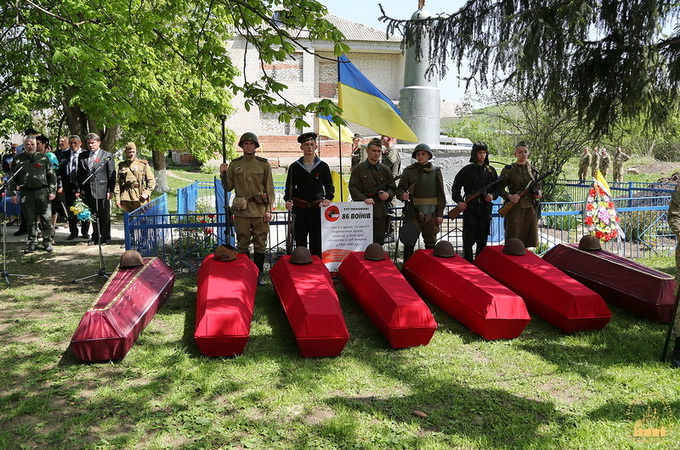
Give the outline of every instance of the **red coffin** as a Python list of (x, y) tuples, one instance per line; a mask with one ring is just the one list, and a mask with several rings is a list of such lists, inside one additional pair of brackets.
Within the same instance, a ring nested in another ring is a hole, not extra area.
[(344, 259), (338, 270), (343, 285), (388, 340), (393, 348), (403, 348), (428, 344), (436, 329), (437, 325), (430, 310), (401, 274), (391, 260), (387, 259), (380, 261), (367, 260), (363, 258), (364, 252), (352, 252)]
[(93, 305), (83, 316), (71, 340), (71, 346), (76, 356), (81, 360), (87, 362), (123, 359), (134, 343), (141, 332), (153, 318), (159, 308), (169, 295), (174, 283), (174, 273), (160, 258), (144, 258), (144, 265), (137, 267), (116, 269), (103, 287)]
[(530, 320), (529, 314), (523, 301), (519, 296), (461, 257), (444, 258), (433, 256), (433, 250), (417, 250), (403, 266), (404, 277), (424, 296), (430, 299), (450, 315), (461, 322), (471, 330), (488, 340), (497, 339), (511, 339), (520, 335)]
[(674, 295), (676, 284), (672, 276), (603, 250), (591, 251), (579, 249), (577, 245), (559, 244), (546, 253), (543, 258), (577, 280), (601, 295), (607, 302), (611, 302), (638, 315), (663, 324), (668, 323), (671, 319), (675, 299)]
[(303, 265), (290, 263), (290, 256), (284, 254), (270, 270), (270, 278), (285, 311), (296, 339), (301, 354), (306, 357), (336, 356), (340, 354), (349, 338), (349, 335), (334, 287), (328, 270), (317, 255), (312, 255), (312, 263)]
[(254, 306), (258, 272), (256, 265), (244, 254), (238, 254), (237, 259), (230, 261), (217, 260), (212, 253), (206, 257), (199, 268), (197, 279), (196, 317), (194, 338), (201, 353), (206, 356), (232, 356), (239, 355), (243, 352), (249, 337)]
[(475, 264), (484, 271), (520, 295), (525, 301), (529, 310), (569, 334), (577, 331), (601, 329), (610, 321), (611, 313), (600, 295), (562, 272), (530, 251), (520, 256), (503, 254), (503, 246), (487, 246), (475, 260)]

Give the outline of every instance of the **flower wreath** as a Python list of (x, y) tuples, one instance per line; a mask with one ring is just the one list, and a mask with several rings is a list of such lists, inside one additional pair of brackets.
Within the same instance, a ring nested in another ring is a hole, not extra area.
[(620, 219), (616, 213), (615, 206), (608, 193), (598, 185), (596, 184), (590, 190), (586, 201), (585, 216), (584, 222), (589, 233), (594, 235), (602, 241), (607, 242), (620, 236)]
[(75, 201), (74, 205), (69, 208), (72, 213), (80, 220), (85, 221), (85, 220), (92, 221), (92, 216), (89, 207), (82, 201), (83, 200), (79, 198)]

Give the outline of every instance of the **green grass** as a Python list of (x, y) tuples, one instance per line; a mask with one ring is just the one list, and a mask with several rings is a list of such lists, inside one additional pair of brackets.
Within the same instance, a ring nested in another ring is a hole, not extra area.
[[(235, 358), (207, 358), (200, 355), (193, 340), (196, 289), (194, 279), (178, 279), (172, 294), (123, 361), (113, 363), (81, 364), (67, 347), (74, 329), (104, 282), (99, 278), (73, 285), (71, 278), (96, 271), (96, 254), (92, 248), (84, 257), (80, 246), (60, 246), (55, 253), (20, 257), (13, 247), (8, 259), (13, 272), (35, 274), (31, 279), (12, 279), (12, 286), (1, 286), (0, 359), (3, 387), (0, 396), (0, 448), (382, 448), (397, 449), (492, 448), (677, 448), (680, 425), (679, 372), (658, 360), (667, 327), (644, 320), (613, 306), (612, 322), (603, 330), (566, 335), (535, 316), (518, 339), (486, 342), (430, 303), (439, 328), (428, 346), (394, 350), (339, 284), (337, 290), (351, 337), (340, 357), (308, 359), (300, 356), (284, 313), (271, 285), (258, 289), (250, 339), (243, 355)], [(633, 437), (635, 422), (642, 419), (647, 427), (667, 427), (667, 438)], [(674, 266), (672, 258), (656, 257), (644, 263), (666, 270)], [(121, 249), (106, 246), (106, 267), (114, 267)]]

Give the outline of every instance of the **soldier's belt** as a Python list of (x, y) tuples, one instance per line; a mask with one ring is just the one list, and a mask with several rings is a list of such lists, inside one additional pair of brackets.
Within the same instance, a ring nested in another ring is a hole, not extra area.
[(412, 198), (412, 201), (414, 205), (437, 205), (438, 203), (438, 198), (436, 197), (430, 197), (426, 198)]
[(257, 204), (268, 204), (268, 194), (266, 193), (260, 193), (262, 194), (257, 194), (247, 198), (247, 201), (253, 202)]
[(322, 202), (324, 200), (320, 199), (317, 199), (310, 202), (296, 197), (292, 197), (291, 199), (293, 203), (293, 207), (299, 209), (314, 208), (318, 208)]
[(141, 187), (140, 186), (139, 183), (135, 182), (127, 182), (125, 183), (126, 187), (137, 188)]

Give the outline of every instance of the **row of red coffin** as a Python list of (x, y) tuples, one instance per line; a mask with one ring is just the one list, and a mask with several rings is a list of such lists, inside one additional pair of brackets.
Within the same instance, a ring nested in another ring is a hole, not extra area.
[[(346, 289), (395, 348), (427, 345), (438, 325), (418, 292), (485, 339), (511, 339), (521, 334), (530, 319), (527, 309), (567, 333), (604, 328), (612, 316), (602, 297), (645, 317), (663, 323), (671, 319), (675, 283), (670, 276), (604, 251), (587, 252), (570, 245), (558, 245), (542, 259), (530, 252), (520, 256), (505, 255), (501, 246), (487, 247), (472, 265), (460, 257), (438, 258), (429, 250), (418, 250), (404, 266), (403, 276), (389, 259), (378, 261), (364, 260), (362, 252), (351, 253), (339, 267), (340, 277)], [(147, 258), (143, 267), (116, 271), (91, 309), (85, 314), (72, 340), (72, 349), (82, 361), (122, 359), (170, 292), (174, 278), (171, 270), (157, 258)], [(222, 262), (209, 255), (202, 263), (198, 276), (195, 339), (201, 353), (207, 356), (234, 356), (242, 353), (249, 337), (255, 297), (257, 269), (244, 254), (234, 261)], [(339, 355), (350, 337), (330, 275), (317, 256), (309, 265), (293, 265), (285, 255), (271, 268), (270, 277), (283, 306), (303, 356), (334, 356)]]

